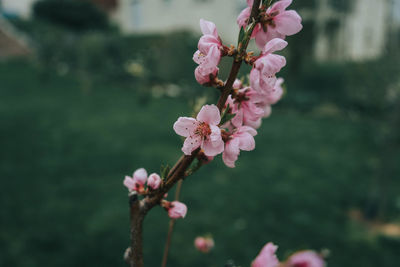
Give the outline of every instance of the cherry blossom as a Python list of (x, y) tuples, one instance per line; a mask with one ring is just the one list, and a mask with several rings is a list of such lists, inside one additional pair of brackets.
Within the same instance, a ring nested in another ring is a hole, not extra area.
[(167, 207), (168, 214), (170, 218), (174, 219), (183, 218), (185, 217), (187, 212), (187, 208), (185, 204), (181, 202), (178, 201), (174, 201), (169, 203), (169, 207)]
[(229, 139), (225, 144), (225, 149), (222, 157), (224, 162), (227, 166), (232, 168), (235, 167), (235, 163), (240, 153), (240, 150), (249, 151), (254, 150), (255, 146), (254, 136), (258, 133), (256, 130), (248, 126), (242, 126), (237, 128), (234, 133), (230, 135)]
[(204, 105), (201, 109), (196, 118), (196, 119), (188, 117), (180, 117), (175, 123), (173, 128), (177, 134), (186, 137), (182, 149), (185, 155), (189, 155), (200, 146), (206, 156), (215, 156), (223, 152), (224, 147), (224, 143), (221, 136), (221, 131), (218, 125), (221, 119), (219, 109), (214, 105)]
[(195, 248), (201, 252), (206, 253), (208, 253), (214, 246), (214, 240), (210, 237), (200, 237), (202, 236), (198, 237), (194, 240), (194, 244)]
[(267, 92), (273, 90), (276, 83), (276, 79), (275, 74), (280, 71), (282, 67), (286, 65), (286, 61), (285, 57), (271, 53), (281, 50), (287, 46), (287, 42), (279, 38), (275, 38), (267, 43), (263, 49), (261, 55), (254, 63), (253, 68), (250, 73), (250, 86), (257, 91), (262, 92)]
[[(256, 41), (257, 46), (261, 49), (267, 42), (275, 38), (285, 39), (286, 36), (292, 35), (298, 33), (302, 29), (301, 18), (297, 12), (293, 10), (285, 10), (292, 2), (292, 0), (281, 0), (272, 5), (265, 13), (262, 13), (262, 18), (260, 23), (256, 25), (253, 31), (252, 36)], [(253, 4), (253, 0), (247, 0), (248, 7), (243, 10), (239, 15), (237, 19), (237, 22), (240, 27), (244, 27), (248, 24), (248, 20), (251, 12), (251, 8)]]
[(161, 183), (161, 179), (159, 175), (155, 173), (153, 173), (149, 175), (147, 182), (148, 187), (152, 188), (153, 190), (158, 189)]
[(212, 81), (212, 78), (217, 76), (218, 70), (218, 65), (220, 61), (221, 55), (221, 51), (222, 43), (218, 35), (216, 27), (214, 23), (203, 19), (200, 19), (200, 27), (203, 34), (198, 43), (198, 50), (194, 53), (193, 60), (200, 65), (196, 68), (195, 73), (196, 80), (201, 84), (206, 84)]
[(238, 90), (234, 98), (228, 97), (227, 103), (232, 107), (231, 112), (232, 113), (237, 115), (232, 119), (232, 124), (236, 127), (243, 125), (248, 125), (248, 122), (254, 122), (263, 117), (264, 115), (264, 109), (255, 103), (260, 103), (263, 99), (263, 95), (248, 87)]
[(138, 169), (134, 172), (132, 177), (128, 176), (125, 176), (123, 183), (128, 189), (130, 191), (142, 191), (142, 189), (143, 189), (147, 179), (147, 171), (143, 168), (139, 168), (141, 169)]

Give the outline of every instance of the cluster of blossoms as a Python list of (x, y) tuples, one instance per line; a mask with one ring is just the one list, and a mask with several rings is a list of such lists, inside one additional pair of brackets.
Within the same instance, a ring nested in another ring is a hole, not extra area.
[(300, 251), (293, 254), (284, 262), (280, 263), (276, 255), (277, 246), (271, 243), (267, 243), (262, 249), (259, 254), (252, 263), (251, 267), (324, 267), (325, 263), (323, 259), (320, 255), (315, 252), (310, 250)]
[[(191, 155), (193, 151), (199, 148), (207, 157), (211, 158), (222, 153), (223, 162), (229, 167), (234, 167), (241, 150), (250, 151), (256, 147), (254, 137), (257, 133), (256, 129), (260, 127), (262, 118), (268, 117), (271, 113), (271, 106), (281, 99), (283, 92), (282, 85), (283, 79), (275, 76), (286, 64), (286, 58), (273, 53), (284, 49), (287, 45), (285, 37), (299, 32), (302, 28), (300, 16), (294, 11), (285, 9), (291, 4), (291, 0), (280, 0), (267, 9), (262, 7), (259, 20), (252, 33), (257, 45), (261, 50), (259, 56), (253, 56), (252, 52), (246, 54), (243, 58), (246, 63), (252, 66), (249, 78), (249, 85), (244, 85), (240, 80), (236, 80), (233, 85), (232, 90), (225, 104), (223, 114), (231, 117), (230, 121), (221, 123), (221, 114), (216, 105), (206, 105), (202, 107), (196, 118), (180, 117), (175, 123), (173, 127), (176, 133), (186, 138), (183, 145), (182, 150), (186, 155)], [(201, 19), (200, 26), (203, 34), (198, 43), (198, 49), (195, 53), (193, 59), (198, 65), (195, 71), (196, 80), (202, 85), (215, 86), (222, 86), (217, 77), (219, 69), (218, 65), (222, 56), (234, 56), (237, 51), (233, 47), (229, 48), (223, 45), (214, 23)], [(241, 12), (237, 20), (240, 27), (246, 27), (249, 21), (253, 0), (247, 0), (248, 7)]]
[[(239, 43), (237, 49), (233, 46), (228, 47), (224, 45), (213, 22), (200, 19), (200, 27), (203, 34), (198, 43), (198, 49), (194, 54), (193, 59), (198, 65), (194, 72), (197, 82), (202, 85), (216, 87), (223, 92), (217, 105), (204, 105), (197, 114), (196, 118), (188, 117), (179, 117), (172, 127), (178, 135), (185, 137), (182, 150), (187, 157), (182, 157), (175, 166), (179, 169), (163, 175), (166, 179), (165, 183), (158, 174), (153, 173), (148, 176), (146, 170), (142, 168), (135, 171), (132, 177), (126, 176), (123, 182), (131, 194), (138, 194), (146, 197), (158, 194), (154, 205), (159, 204), (168, 212), (169, 217), (176, 219), (185, 217), (187, 212), (186, 205), (178, 201), (168, 202), (165, 198), (170, 185), (188, 175), (191, 164), (196, 155), (200, 165), (212, 161), (215, 156), (222, 154), (222, 158), (226, 166), (234, 168), (241, 150), (248, 151), (255, 149), (255, 137), (264, 117), (271, 116), (271, 106), (278, 102), (283, 94), (282, 84), (284, 80), (275, 76), (286, 64), (285, 57), (273, 53), (285, 48), (288, 44), (284, 39), (288, 36), (298, 33), (302, 29), (301, 18), (296, 11), (285, 9), (291, 4), (293, 0), (280, 0), (271, 5), (272, 0), (255, 1), (261, 5), (253, 8), (254, 0), (247, 0), (247, 7), (238, 15), (237, 22), (240, 28)], [(271, 243), (267, 243), (252, 263), (250, 267), (324, 267), (325, 263), (322, 256), (313, 251), (301, 251), (293, 254), (285, 262), (280, 262), (276, 255), (277, 246)], [(227, 83), (217, 78), (219, 70), (218, 66), (223, 56), (231, 56), (235, 58), (232, 67), (232, 71)], [(194, 247), (205, 254), (215, 246), (212, 237), (200, 237), (195, 238)], [(243, 83), (244, 79), (235, 79), (242, 62), (251, 65), (251, 70), (248, 76), (248, 84)], [(258, 56), (254, 56), (254, 52), (245, 52), (250, 38), (255, 39), (256, 46), (261, 50)], [(133, 246), (138, 246), (137, 242), (132, 242)]]
[[(123, 183), (127, 189), (131, 192), (135, 192), (141, 195), (145, 195), (152, 192), (160, 187), (162, 183), (162, 179), (157, 173), (153, 173), (148, 176), (147, 171), (143, 168), (139, 168), (133, 173), (132, 177), (126, 175)], [(161, 200), (161, 205), (168, 213), (169, 217), (175, 219), (182, 218), (186, 217), (187, 209), (186, 205), (178, 201), (174, 201), (170, 202), (165, 200)]]

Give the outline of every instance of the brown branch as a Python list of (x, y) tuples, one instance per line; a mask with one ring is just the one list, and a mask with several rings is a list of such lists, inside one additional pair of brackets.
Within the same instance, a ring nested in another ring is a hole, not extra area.
[(131, 242), (128, 260), (130, 264), (130, 266), (135, 267), (144, 267), (143, 259), (143, 255), (142, 246), (143, 248), (142, 239), (142, 226), (144, 218), (144, 215), (141, 210), (141, 202), (138, 198), (137, 192), (133, 192), (129, 197), (130, 213), (130, 232)]
[[(200, 150), (198, 147), (190, 156), (186, 155), (181, 156), (181, 157), (170, 171), (161, 187), (154, 194), (147, 196), (140, 201), (136, 193), (130, 196), (130, 211), (131, 243), (130, 252), (128, 248), (129, 262), (131, 267), (143, 267), (142, 234), (142, 226), (145, 215), (152, 208), (160, 203), (166, 193), (180, 180), (180, 184), (185, 177), (186, 171), (196, 157)], [(223, 88), (221, 95), (217, 103), (217, 106), (221, 112), (232, 89), (233, 83), (237, 77), (243, 58), (243, 54), (246, 51), (255, 23), (253, 23), (251, 28), (248, 30), (247, 35), (243, 43), (240, 44), (240, 49), (238, 46), (238, 52), (232, 65), (230, 73), (226, 83)], [(257, 20), (259, 12), (260, 0), (254, 0), (254, 1), (249, 22), (251, 23)], [(172, 235), (173, 223), (170, 222), (170, 232), (169, 236)], [(168, 254), (168, 249), (166, 249), (166, 254)], [(166, 263), (166, 255), (165, 258), (165, 267)]]

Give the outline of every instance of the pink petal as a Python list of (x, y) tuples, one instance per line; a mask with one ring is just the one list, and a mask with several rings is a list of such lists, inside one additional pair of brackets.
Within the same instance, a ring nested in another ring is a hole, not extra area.
[(262, 121), (261, 118), (256, 121), (248, 121), (247, 120), (246, 125), (251, 127), (255, 129), (258, 129), (261, 125)]
[(289, 266), (297, 266), (316, 267), (324, 267), (325, 263), (322, 257), (315, 252), (313, 251), (307, 250), (305, 251), (301, 251), (296, 253), (289, 257), (288, 262)]
[(200, 39), (198, 43), (198, 49), (204, 54), (208, 54), (211, 47), (216, 46), (219, 50), (219, 48), (221, 45), (220, 41), (212, 35), (203, 35)]
[(290, 11), (286, 11), (279, 15), (275, 17), (274, 22), (275, 20), (276, 26), (276, 30), (280, 33), (284, 35), (292, 35), (297, 33), (302, 29), (301, 18), (297, 12), (293, 10), (288, 10)]
[(276, 51), (279, 51), (285, 48), (288, 44), (287, 42), (279, 38), (275, 38), (271, 40), (264, 46), (264, 47), (262, 51), (264, 55), (265, 54), (269, 54), (272, 53)]
[(155, 173), (151, 173), (153, 174), (150, 174), (148, 179), (147, 181), (147, 185), (154, 190), (158, 188), (159, 187), (161, 183), (161, 179), (159, 175)]
[(278, 11), (280, 13), (284, 12), (287, 7), (292, 3), (292, 0), (281, 0), (272, 5), (272, 6), (268, 12), (270, 14), (276, 11)]
[(210, 129), (211, 129), (211, 133), (209, 137), (211, 142), (215, 142), (219, 141), (222, 137), (221, 136), (221, 131), (219, 127), (214, 125), (209, 125)]
[(134, 182), (138, 183), (139, 184), (144, 185), (147, 179), (147, 171), (143, 168), (139, 168), (134, 172), (133, 177)]
[(239, 128), (238, 132), (241, 133), (247, 133), (251, 135), (251, 136), (255, 136), (257, 135), (257, 131), (253, 128), (248, 126), (243, 126)]
[(193, 61), (198, 64), (201, 64), (204, 60), (204, 55), (198, 50), (194, 53), (193, 57)]
[(128, 188), (128, 190), (133, 191), (135, 187), (135, 183), (131, 177), (127, 176), (125, 176), (125, 178), (123, 182), (124, 186)]
[(265, 46), (267, 42), (275, 38), (285, 39), (285, 35), (282, 34), (277, 31), (276, 30), (276, 29), (269, 26), (267, 28), (267, 32), (265, 32), (261, 29), (259, 30), (255, 36), (256, 45), (261, 49)]
[(204, 35), (208, 35), (207, 34), (215, 36), (217, 39), (218, 37), (218, 35), (216, 27), (214, 23), (213, 22), (202, 19), (200, 19), (200, 26), (201, 30)]
[(176, 133), (181, 136), (186, 137), (193, 135), (194, 131), (197, 127), (198, 126), (198, 122), (193, 118), (187, 117), (179, 117), (177, 121), (174, 123), (173, 128)]
[(248, 7), (244, 9), (243, 9), (237, 18), (237, 23), (239, 26), (240, 27), (246, 27), (247, 25), (247, 21), (249, 18), (251, 13), (251, 9), (252, 8)]
[(224, 143), (221, 137), (220, 139), (213, 142), (210, 140), (204, 140), (202, 144), (201, 145), (202, 150), (203, 148), (204, 153), (206, 156), (210, 156), (212, 157), (217, 155), (223, 152), (224, 150)]
[(253, 5), (254, 0), (247, 0), (247, 3), (248, 7), (252, 7)]
[(169, 217), (173, 219), (183, 218), (185, 217), (187, 212), (187, 208), (185, 204), (178, 201), (174, 201), (172, 202), (171, 203), (171, 208), (169, 208), (168, 213)]
[(239, 148), (242, 150), (246, 151), (250, 151), (255, 149), (255, 141), (253, 136), (249, 133), (243, 133), (239, 138)]
[(200, 136), (194, 135), (193, 137), (191, 136), (187, 137), (184, 142), (182, 149), (185, 155), (191, 155), (191, 153), (201, 145), (202, 140)]
[(197, 120), (201, 122), (204, 122), (210, 125), (217, 125), (219, 124), (221, 119), (220, 116), (220, 112), (216, 105), (204, 105), (201, 109), (197, 116)]
[(264, 116), (262, 117), (266, 118), (270, 116), (272, 112), (272, 110), (271, 106), (268, 105), (264, 107)]
[(273, 243), (269, 243), (265, 245), (256, 258), (252, 263), (251, 267), (277, 267), (279, 266), (279, 262), (275, 254), (278, 247), (272, 244)]
[(225, 148), (222, 156), (223, 160), (226, 165), (227, 166), (233, 168), (235, 167), (235, 162), (238, 158), (239, 152), (240, 154), (239, 145), (239, 140), (235, 138), (231, 140), (230, 140), (225, 144)]

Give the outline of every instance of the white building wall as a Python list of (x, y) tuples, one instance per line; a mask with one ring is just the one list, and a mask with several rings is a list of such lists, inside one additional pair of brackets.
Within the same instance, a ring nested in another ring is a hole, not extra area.
[(228, 42), (232, 42), (236, 41), (239, 29), (236, 23), (236, 19), (241, 10), (246, 6), (246, 0), (120, 0), (118, 8), (113, 16), (115, 21), (119, 24), (125, 33), (160, 33), (167, 32), (179, 29), (183, 29), (200, 32), (199, 22), (200, 18), (212, 21), (216, 24), (219, 34), (224, 41)]
[(31, 13), (31, 8), (33, 4), (33, 3), (38, 0), (1, 0), (2, 4), (2, 9), (7, 13), (15, 14), (16, 15), (21, 17), (26, 18), (30, 17)]

